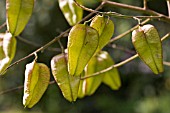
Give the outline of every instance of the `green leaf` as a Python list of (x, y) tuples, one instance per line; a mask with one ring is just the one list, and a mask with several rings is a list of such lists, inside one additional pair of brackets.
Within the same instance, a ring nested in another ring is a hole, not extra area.
[(68, 46), (67, 44), (68, 50), (68, 68), (70, 75), (80, 76), (80, 75), (84, 69), (88, 62), (94, 54), (98, 46), (98, 32), (94, 29), (88, 26), (81, 24), (76, 24), (71, 30), (68, 37)]
[(51, 65), (52, 73), (57, 83), (61, 90), (63, 95), (68, 101), (73, 102), (71, 101), (76, 101), (78, 94), (80, 79), (80, 77), (76, 77), (76, 76), (69, 75), (68, 70), (67, 63), (67, 59), (65, 54), (59, 54), (61, 55), (57, 55), (53, 57), (51, 61)]
[(113, 35), (114, 31), (114, 25), (112, 21), (108, 19), (104, 18), (104, 16), (97, 15), (92, 21), (90, 25), (92, 27), (98, 31), (99, 35), (99, 41), (98, 48), (96, 52), (100, 51), (110, 40)]
[[(75, 25), (76, 23), (82, 20), (83, 14), (83, 9), (77, 6), (74, 2), (74, 0), (59, 0), (58, 3), (59, 1), (59, 6), (67, 21), (71, 26)], [(82, 4), (82, 0), (78, 0), (76, 1), (80, 4)]]
[[(121, 82), (118, 70), (116, 69), (118, 68), (114, 68), (110, 70), (111, 71), (106, 72), (103, 78), (103, 83), (104, 83), (109, 86), (112, 90), (116, 90), (120, 88), (121, 84)], [(109, 67), (115, 64), (111, 57), (107, 52), (103, 51), (102, 52), (101, 54), (106, 57), (105, 61), (107, 65), (106, 67), (108, 68)]]
[(7, 28), (10, 33), (14, 36), (18, 36), (23, 30), (28, 22), (32, 14), (34, 5), (34, 0), (6, 0), (6, 4), (7, 16)]
[(162, 49), (162, 45), (158, 32), (153, 25), (148, 25), (150, 24), (146, 25), (145, 25), (136, 30), (135, 29), (132, 33), (132, 41), (137, 52), (142, 61), (144, 61), (146, 65), (148, 65), (151, 70), (156, 74), (163, 72), (163, 62)]
[(50, 78), (50, 73), (49, 69), (45, 64), (41, 63), (37, 63), (37, 64), (39, 67), (39, 75), (38, 80), (35, 87), (33, 91), (32, 97), (27, 107), (30, 108), (31, 108), (37, 103), (38, 103), (41, 98), (46, 90), (49, 84)]

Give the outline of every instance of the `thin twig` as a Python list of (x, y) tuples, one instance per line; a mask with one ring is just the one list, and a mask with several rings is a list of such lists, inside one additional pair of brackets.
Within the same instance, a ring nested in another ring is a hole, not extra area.
[(146, 11), (148, 9), (147, 4), (147, 0), (143, 0), (143, 6), (145, 7), (143, 7)]
[(58, 42), (62, 51), (63, 54), (64, 52), (64, 47), (60, 40), (58, 40)]
[[(111, 69), (119, 67), (133, 60), (138, 57), (138, 54), (136, 54), (127, 59), (119, 63), (113, 65), (105, 69), (98, 72), (94, 73), (90, 75), (88, 75), (84, 77), (80, 78), (82, 79), (86, 79), (91, 77), (96, 76), (100, 74), (104, 73), (111, 70)], [(163, 41), (170, 36), (170, 33), (168, 33), (160, 39), (162, 40), (160, 41)]]
[(101, 71), (94, 73), (90, 75), (88, 75), (84, 77), (81, 78), (81, 80), (85, 79), (96, 76), (100, 74), (104, 73), (114, 68), (116, 68), (121, 66), (133, 60), (138, 57), (138, 54), (136, 54), (131, 57), (117, 64), (115, 64)]
[[(3, 91), (0, 92), (0, 95), (6, 94), (12, 92), (19, 90), (24, 88), (24, 86), (23, 85), (13, 88)], [(50, 86), (50, 84), (54, 84), (56, 82), (54, 81), (50, 81), (49, 84)]]
[(140, 7), (129, 5), (115, 2), (111, 1), (106, 1), (106, 4), (109, 4), (113, 6), (113, 7), (117, 7), (126, 9), (134, 11), (136, 11), (150, 15), (157, 16), (159, 17), (160, 16), (159, 20), (164, 21), (170, 23), (170, 18), (164, 15), (149, 9), (145, 9)]
[[(139, 27), (139, 25), (137, 25), (127, 31), (119, 35), (114, 38), (111, 39), (109, 43), (112, 43), (117, 40), (125, 36), (131, 32)], [(143, 25), (150, 21), (150, 19), (147, 19), (145, 20), (140, 24)]]
[[(61, 38), (67, 33), (69, 32), (71, 28), (68, 29), (62, 33), (58, 36), (56, 37), (52, 40), (43, 46), (39, 48), (33, 52), (26, 56), (16, 61), (9, 66), (7, 68), (4, 72), (0, 73), (0, 77), (1, 75), (1, 74), (5, 72), (13, 66), (21, 62), (34, 55), (34, 53), (40, 52), (41, 51), (47, 48), (52, 44), (57, 41)], [(96, 13), (93, 12), (89, 14), (85, 17), (79, 22), (77, 23), (79, 23), (83, 22), (89, 18), (94, 14)], [(95, 10), (99, 10), (100, 9), (104, 6), (105, 2), (105, 1), (101, 3)]]
[(163, 60), (163, 64), (167, 66), (170, 66), (170, 62), (164, 61)]
[(167, 0), (167, 5), (168, 11), (168, 15), (170, 18), (170, 0)]
[(117, 49), (125, 52), (129, 54), (135, 54), (136, 52), (126, 48), (125, 47), (114, 44), (109, 44), (108, 46), (114, 49)]
[(0, 26), (0, 30), (4, 27), (6, 26), (6, 22), (4, 23)]
[[(27, 40), (24, 38), (20, 36), (17, 36), (17, 40), (18, 39), (23, 42), (32, 46), (37, 47), (42, 47), (42, 45), (40, 45), (34, 42)], [(61, 52), (61, 49), (59, 48), (55, 48), (49, 47), (45, 50), (52, 51)]]
[[(77, 2), (75, 1), (77, 0), (74, 0), (75, 4), (83, 9), (87, 11), (101, 14), (106, 15), (117, 17), (126, 18), (126, 19), (129, 18), (134, 19), (134, 17), (139, 18), (148, 18), (157, 19), (164, 18), (161, 20), (165, 20), (163, 19), (167, 17), (166, 16), (162, 14), (160, 14), (151, 10), (138, 7), (133, 6), (129, 6), (135, 8), (133, 9), (134, 11), (137, 7), (137, 9), (143, 9), (140, 11), (145, 11), (143, 12), (147, 13), (151, 12), (149, 13), (153, 12), (151, 13), (155, 15), (147, 16), (136, 16), (124, 15), (119, 13), (113, 12), (106, 12), (96, 11), (92, 9), (86, 7), (82, 5)], [(112, 1), (106, 1), (106, 3), (110, 3)], [(170, 18), (167, 18), (169, 23), (170, 23)], [(123, 4), (121, 5), (128, 6), (130, 5)], [(117, 4), (119, 4), (118, 2)]]

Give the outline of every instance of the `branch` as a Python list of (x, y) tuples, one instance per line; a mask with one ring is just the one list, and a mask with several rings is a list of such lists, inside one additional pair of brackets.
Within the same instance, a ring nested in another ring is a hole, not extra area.
[(143, 7), (145, 10), (148, 9), (147, 4), (147, 0), (143, 0), (143, 6), (145, 7)]
[(167, 0), (168, 13), (169, 18), (170, 16), (170, 0)]
[(170, 66), (170, 62), (164, 61), (163, 64), (167, 66)]
[[(20, 36), (17, 36), (17, 39), (29, 45), (36, 47), (42, 47), (42, 45), (40, 45), (34, 42), (27, 40)], [(59, 48), (54, 48), (48, 47), (47, 50), (50, 51), (61, 52), (61, 49)]]
[[(138, 57), (138, 54), (136, 54), (131, 57), (119, 63), (113, 65), (105, 69), (98, 72), (94, 73), (90, 75), (88, 75), (84, 77), (81, 78), (82, 80), (85, 79), (96, 76), (111, 70), (111, 69), (119, 67), (133, 60)], [(170, 36), (170, 33), (167, 33), (163, 38), (162, 36), (161, 41), (163, 41)]]
[[(0, 73), (0, 77), (1, 76), (3, 75), (1, 74), (5, 72), (13, 66), (23, 61), (32, 56), (34, 56), (34, 53), (37, 53), (47, 48), (52, 44), (57, 41), (70, 31), (71, 28), (68, 29), (62, 33), (58, 36), (56, 37), (52, 40), (43, 46), (39, 48), (33, 52), (26, 56), (16, 61), (9, 66), (7, 68), (4, 72)], [(79, 22), (77, 23), (79, 23), (83, 22), (89, 18), (94, 14), (96, 13), (93, 12), (89, 14), (85, 17)], [(99, 10), (100, 9), (104, 6), (105, 2), (105, 1), (101, 3), (95, 10)]]
[[(129, 18), (134, 19), (134, 17), (139, 18), (147, 18), (160, 19), (165, 21), (165, 20), (163, 19), (167, 17), (165, 15), (157, 13), (157, 12), (151, 10), (138, 7), (134, 6), (132, 6), (115, 2), (107, 1), (105, 2), (109, 4), (110, 3), (112, 3), (117, 4), (117, 8), (119, 4), (123, 5), (121, 6), (124, 7), (122, 6), (130, 8), (134, 10), (138, 9), (139, 10), (143, 12), (148, 13), (153, 16), (136, 16), (124, 15), (119, 13), (113, 12), (104, 12), (96, 11), (92, 9), (86, 7), (82, 5), (77, 2), (75, 1), (77, 0), (74, 0), (75, 4), (81, 8), (87, 11), (97, 13), (104, 15), (107, 15), (116, 17), (127, 18), (125, 19)], [(166, 20), (168, 23), (170, 23), (170, 17), (169, 19), (168, 16)]]
[(4, 23), (0, 26), (0, 30), (4, 27), (6, 26), (6, 22)]
[(114, 44), (109, 44), (108, 46), (114, 49), (120, 50), (125, 52), (129, 54), (133, 54), (132, 55), (136, 53), (135, 51), (125, 48), (125, 47)]
[(103, 70), (90, 75), (88, 75), (84, 77), (81, 78), (81, 80), (85, 79), (96, 76), (111, 70), (111, 69), (119, 67), (133, 60), (138, 57), (138, 54), (135, 54), (135, 55), (119, 63), (113, 65)]
[[(112, 43), (117, 40), (125, 36), (131, 32), (139, 27), (139, 25), (137, 25), (127, 31), (119, 35), (114, 38), (111, 39), (109, 43)], [(147, 19), (145, 20), (140, 24), (143, 25), (150, 21), (150, 19)]]
[(140, 7), (130, 5), (114, 2), (110, 1), (106, 1), (106, 4), (109, 4), (113, 6), (113, 7), (117, 7), (126, 9), (134, 11), (136, 11), (150, 15), (156, 16), (160, 16), (160, 18), (158, 18), (162, 21), (166, 21), (164, 22), (170, 23), (170, 18), (164, 15), (149, 9), (145, 9)]
[[(24, 86), (23, 85), (13, 88), (3, 91), (0, 92), (0, 95), (6, 94), (12, 92), (19, 90), (24, 88)], [(49, 84), (50, 86), (50, 84), (54, 84), (56, 82), (54, 81), (50, 81)]]

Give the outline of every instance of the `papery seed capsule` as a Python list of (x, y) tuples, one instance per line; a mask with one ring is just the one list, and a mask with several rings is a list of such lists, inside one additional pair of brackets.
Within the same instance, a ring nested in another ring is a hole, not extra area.
[(114, 25), (112, 21), (112, 20), (105, 18), (104, 17), (104, 16), (97, 15), (92, 21), (90, 25), (92, 27), (98, 31), (99, 35), (99, 41), (98, 48), (96, 52), (100, 51), (110, 40), (114, 32)]
[[(107, 85), (113, 90), (118, 90), (121, 86), (121, 81), (118, 70), (117, 68), (114, 68), (106, 72), (103, 78), (103, 83)], [(109, 54), (109, 53), (105, 51), (101, 51), (101, 55), (106, 58), (105, 61), (107, 65), (106, 67), (108, 68), (109, 67), (114, 65), (115, 64), (113, 60)]]
[(34, 61), (31, 63), (26, 65), (25, 76), (24, 88), (23, 105), (26, 107), (31, 108), (37, 103), (38, 103), (41, 98), (46, 90), (49, 84), (50, 77), (50, 73), (49, 69), (45, 64), (41, 63), (36, 63), (36, 61)]
[(0, 43), (0, 72), (1, 74), (5, 74), (5, 72), (4, 72), (8, 66), (9, 66), (15, 55), (16, 49), (16, 45), (17, 41), (16, 41), (15, 37), (12, 36), (11, 33), (6, 33), (2, 35), (1, 34)]
[(59, 54), (61, 55), (57, 55), (53, 57), (51, 61), (51, 65), (52, 73), (57, 83), (61, 90), (63, 95), (67, 100), (71, 102), (76, 101), (78, 94), (80, 79), (80, 77), (69, 75), (68, 71), (67, 62), (67, 58), (66, 54)]
[(28, 22), (32, 14), (34, 6), (34, 0), (6, 0), (6, 5), (7, 17), (6, 21), (7, 19), (7, 28), (10, 33), (14, 36), (18, 36), (23, 30)]
[(80, 76), (80, 75), (84, 69), (88, 62), (94, 54), (98, 46), (98, 37), (99, 39), (98, 32), (96, 30), (91, 27), (87, 26), (83, 24), (76, 24), (71, 30), (68, 37), (68, 46), (67, 44), (68, 50), (68, 70), (70, 75), (76, 76)]
[[(74, 2), (74, 0), (59, 0), (58, 3), (59, 1), (59, 6), (66, 19), (68, 23), (72, 26), (79, 22), (79, 20), (80, 22), (83, 16), (83, 9), (77, 6)], [(75, 0), (80, 4), (82, 4), (82, 0)]]
[(159, 73), (163, 72), (163, 64), (162, 49), (162, 45), (158, 32), (154, 26), (149, 24), (140, 27), (132, 32), (132, 41), (135, 48), (138, 54), (141, 59), (155, 74), (159, 74)]

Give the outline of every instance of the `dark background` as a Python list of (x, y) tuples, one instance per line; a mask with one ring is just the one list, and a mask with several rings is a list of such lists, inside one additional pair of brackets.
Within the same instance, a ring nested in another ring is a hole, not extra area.
[[(122, 82), (122, 87), (117, 91), (113, 91), (108, 87), (102, 84), (99, 88), (94, 95), (80, 99), (73, 103), (68, 102), (62, 95), (60, 90), (56, 84), (49, 85), (47, 90), (38, 104), (37, 104), (31, 109), (26, 109), (22, 104), (23, 89), (22, 89), (8, 93), (9, 94), (0, 95), (0, 113), (69, 113), (170, 113), (170, 67), (165, 66), (165, 72), (159, 75), (154, 75), (146, 65), (138, 58), (125, 65), (118, 68), (119, 70)], [(15, 61), (27, 55), (35, 50), (40, 46), (44, 45), (51, 40), (56, 36), (70, 27), (66, 21), (58, 6), (58, 0), (36, 0), (36, 2), (33, 15), (32, 15), (31, 19), (25, 29), (20, 36), (24, 39), (32, 42), (32, 44), (35, 43), (35, 46), (25, 43), (17, 38), (17, 50), (16, 55), (13, 61)], [(0, 78), (0, 91), (2, 91), (23, 85), (24, 79), (24, 75), (25, 65), (33, 60), (34, 56), (28, 59), (23, 61), (9, 69), (5, 76)], [(113, 36), (114, 37), (126, 31), (137, 24), (137, 21), (133, 19), (126, 19), (111, 17), (114, 22), (115, 26), (115, 32)], [(107, 45), (104, 49), (108, 51), (111, 55), (115, 61), (117, 63), (126, 59), (133, 55), (133, 54), (125, 52), (121, 50), (111, 48)], [(148, 4), (149, 8), (154, 10), (160, 13), (167, 15), (167, 9), (166, 0), (149, 0)], [(38, 62), (42, 62), (46, 64), (50, 67), (50, 61), (53, 56), (60, 53), (60, 51), (53, 51), (48, 49), (38, 53)], [(170, 25), (166, 23), (156, 20), (154, 20), (148, 23), (155, 25), (154, 26), (158, 29), (160, 36), (163, 36), (170, 31)], [(134, 51), (134, 48), (131, 42), (131, 34), (128, 35), (114, 43), (115, 44), (124, 48)], [(110, 5), (108, 5), (103, 8), (103, 11), (113, 11), (127, 15), (143, 15), (142, 13), (113, 7)], [(170, 61), (170, 51), (169, 47), (170, 43), (168, 39), (163, 42), (163, 53), (165, 61)], [(5, 0), (0, 0), (0, 24), (4, 23), (6, 18), (5, 13)], [(113, 0), (113, 1), (142, 7), (142, 0)], [(95, 9), (100, 2), (99, 0), (84, 0), (84, 5), (91, 8)], [(61, 39), (61, 41), (66, 48), (67, 42), (67, 37)], [(49, 47), (56, 48), (60, 48), (57, 42)], [(5, 32), (6, 28), (0, 30), (1, 33)], [(90, 13), (85, 11), (84, 16)], [(51, 75), (51, 81), (53, 78)]]

